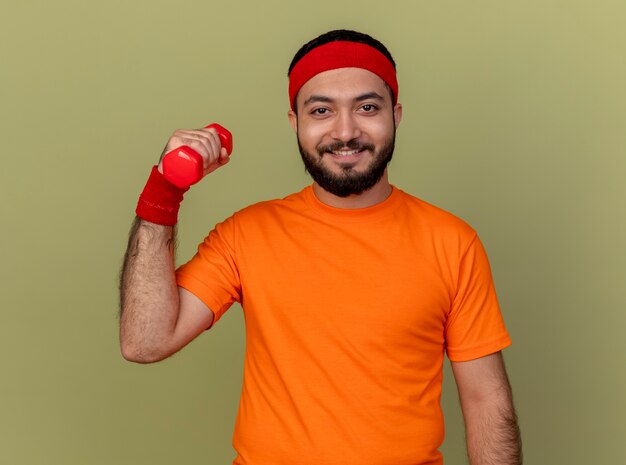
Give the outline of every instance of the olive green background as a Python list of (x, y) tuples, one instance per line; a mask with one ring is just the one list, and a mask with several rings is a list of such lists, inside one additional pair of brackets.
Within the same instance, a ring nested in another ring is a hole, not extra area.
[[(626, 4), (622, 1), (268, 1), (261, 2), (125, 1), (94, 2), (62, 0), (4, 4), (0, 21), (0, 104), (2, 136), (1, 188), (0, 463), (72, 465), (230, 464), (234, 456), (231, 439), (241, 385), (245, 330), (241, 308), (234, 305), (218, 324), (169, 361), (147, 366), (125, 362), (119, 354), (117, 334), (117, 276), (137, 198), (169, 135), (177, 128), (195, 128), (217, 120), (235, 133), (233, 162), (207, 178), (186, 196), (180, 219), (178, 261), (186, 261), (212, 226), (241, 207), (260, 200), (285, 196), (310, 182), (304, 172), (287, 119), (286, 68), (300, 44), (327, 30), (344, 27), (367, 31), (388, 45), (397, 62), (404, 115), (390, 172), (392, 183), (465, 219), (477, 229), (489, 253), (504, 316), (514, 343), (505, 353), (521, 425), (527, 464), (577, 465), (626, 463), (626, 341), (623, 334), (626, 323), (626, 134)], [(462, 423), (454, 383), (447, 365), (443, 401), (448, 431), (443, 450), (447, 464), (466, 464)]]

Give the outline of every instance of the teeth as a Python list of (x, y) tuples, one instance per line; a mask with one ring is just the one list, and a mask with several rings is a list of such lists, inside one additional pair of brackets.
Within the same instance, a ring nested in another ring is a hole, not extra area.
[(355, 154), (359, 152), (359, 150), (351, 150), (349, 151), (333, 151), (332, 153), (336, 155), (343, 156), (347, 156)]

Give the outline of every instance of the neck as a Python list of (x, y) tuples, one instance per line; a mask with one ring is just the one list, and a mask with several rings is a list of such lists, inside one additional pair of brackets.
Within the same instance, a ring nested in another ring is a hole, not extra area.
[(321, 202), (332, 207), (346, 209), (351, 209), (364, 208), (372, 206), (382, 202), (390, 196), (392, 191), (392, 187), (388, 180), (387, 170), (379, 181), (370, 189), (359, 194), (353, 194), (346, 197), (339, 197), (325, 190), (315, 182), (313, 185), (313, 189), (316, 196)]

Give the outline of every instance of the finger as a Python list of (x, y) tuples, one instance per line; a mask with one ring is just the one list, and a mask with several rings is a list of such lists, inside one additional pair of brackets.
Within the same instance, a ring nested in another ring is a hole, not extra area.
[(180, 143), (181, 141), (183, 146), (184, 145), (188, 146), (192, 148), (197, 152), (204, 156), (210, 156), (211, 152), (210, 148), (210, 144), (207, 143), (207, 141), (200, 138), (185, 137), (180, 139)]
[(197, 140), (201, 142), (205, 148), (207, 154), (211, 152), (213, 149), (210, 139), (208, 138), (206, 134), (199, 131), (181, 131), (181, 137), (188, 139)]
[(211, 142), (211, 144), (215, 149), (216, 158), (218, 158), (220, 153), (221, 145), (221, 139), (215, 128), (202, 128), (201, 131), (208, 137)]
[[(222, 141), (214, 128), (203, 128), (202, 130), (206, 135), (207, 139), (211, 146), (211, 153), (212, 155), (210, 160), (208, 160), (208, 165), (210, 165), (214, 162), (219, 159), (221, 155), (222, 145)], [(205, 169), (209, 167), (205, 163)]]
[(204, 170), (218, 159), (220, 154), (219, 140), (216, 140), (216, 136), (209, 132), (205, 132), (201, 130), (181, 130), (176, 132), (176, 137), (172, 139), (172, 143), (187, 145), (189, 146), (201, 155), (203, 167)]
[(230, 162), (230, 157), (228, 156), (225, 148), (220, 149), (220, 156), (211, 164), (205, 167), (204, 172), (204, 176), (212, 172)]
[(229, 161), (230, 159), (230, 157), (225, 147), (222, 147), (221, 146), (219, 159), (220, 163), (225, 163)]

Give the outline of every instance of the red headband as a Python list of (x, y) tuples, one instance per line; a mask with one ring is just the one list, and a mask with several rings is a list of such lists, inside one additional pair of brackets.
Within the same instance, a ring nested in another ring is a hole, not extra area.
[(299, 60), (290, 73), (289, 90), (290, 105), (294, 110), (295, 99), (299, 90), (309, 79), (322, 72), (340, 68), (352, 67), (365, 69), (379, 76), (392, 90), (395, 105), (398, 98), (398, 86), (395, 68), (390, 60), (378, 50), (368, 45), (360, 43), (347, 41), (334, 41), (314, 48)]

